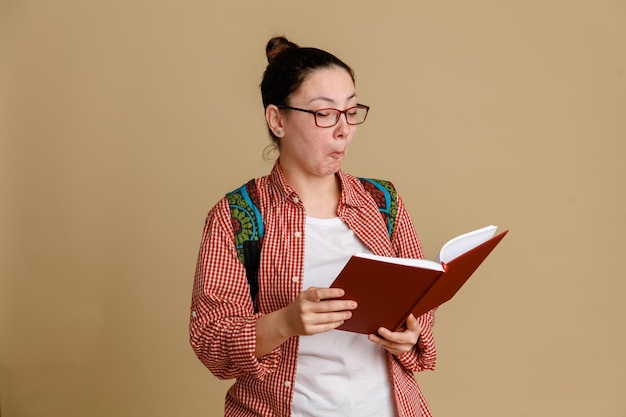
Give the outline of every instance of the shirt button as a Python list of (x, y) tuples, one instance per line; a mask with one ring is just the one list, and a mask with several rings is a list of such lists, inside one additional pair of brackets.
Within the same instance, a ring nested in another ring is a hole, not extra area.
[(285, 381), (284, 384), (285, 387), (290, 387), (291, 385), (291, 381)]
[(292, 278), (292, 282), (295, 283), (297, 283), (299, 281), (299, 277), (297, 276), (293, 276)]
[(294, 234), (294, 235), (296, 238), (300, 238), (302, 235), (303, 234), (299, 231), (296, 231)]
[(195, 310), (191, 312), (191, 316), (194, 318), (198, 317), (197, 316), (197, 314)]
[(294, 196), (292, 199), (293, 203), (298, 204), (300, 200), (297, 196)]

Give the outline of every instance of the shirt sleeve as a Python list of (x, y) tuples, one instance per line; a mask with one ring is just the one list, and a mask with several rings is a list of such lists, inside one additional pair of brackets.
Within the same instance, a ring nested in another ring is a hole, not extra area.
[[(404, 354), (396, 356), (396, 360), (400, 362), (402, 366), (411, 371), (434, 370), (437, 357), (433, 333), (432, 329), (435, 321), (435, 309), (434, 309), (416, 318), (422, 330), (417, 344), (413, 350)], [(412, 221), (400, 196), (398, 196), (398, 208), (395, 233), (392, 238), (392, 246), (397, 257), (414, 258), (423, 258), (424, 256), (420, 242)]]
[(277, 369), (281, 354), (280, 346), (260, 359), (255, 358), (256, 330), (256, 322), (260, 314), (255, 315), (244, 268), (237, 256), (228, 203), (224, 197), (208, 214), (204, 229), (196, 267), (192, 296), (189, 330), (190, 336), (190, 343), (197, 357), (217, 378), (224, 379), (236, 378), (244, 374), (249, 374), (260, 380)]

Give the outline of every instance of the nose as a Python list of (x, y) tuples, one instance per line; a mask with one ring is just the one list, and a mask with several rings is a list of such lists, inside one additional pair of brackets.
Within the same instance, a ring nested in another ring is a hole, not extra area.
[(356, 127), (347, 123), (347, 113), (343, 113), (339, 118), (338, 123), (334, 126), (335, 132), (335, 136), (341, 138), (347, 137), (350, 133), (352, 129)]

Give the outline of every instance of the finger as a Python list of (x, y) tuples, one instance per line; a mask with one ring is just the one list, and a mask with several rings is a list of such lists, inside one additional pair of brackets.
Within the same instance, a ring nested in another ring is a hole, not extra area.
[(341, 312), (355, 310), (358, 306), (356, 302), (351, 300), (323, 300), (315, 303), (313, 307), (314, 311), (321, 313), (330, 312)]
[(336, 324), (336, 326), (342, 325), (344, 321), (349, 319), (353, 316), (351, 311), (339, 311), (337, 312), (333, 312), (316, 314), (318, 324)]
[(413, 345), (409, 343), (397, 343), (390, 341), (375, 334), (368, 334), (368, 340), (375, 343), (386, 350), (394, 355), (398, 355), (402, 353), (410, 351), (413, 347)]
[(336, 288), (325, 288), (311, 287), (304, 291), (303, 290), (303, 294), (306, 299), (310, 301), (318, 301), (328, 299), (334, 299), (342, 297), (345, 293), (344, 289)]
[(384, 338), (379, 335), (375, 334), (369, 334), (367, 339), (385, 349), (394, 355), (410, 349), (412, 346), (408, 345), (404, 346), (403, 344), (396, 343)]
[(379, 335), (388, 341), (398, 344), (414, 344), (417, 340), (419, 334), (416, 330), (412, 330), (406, 329), (400, 331), (394, 332), (381, 326), (378, 330)]
[(347, 311), (346, 312), (330, 313), (316, 314), (312, 320), (305, 324), (305, 334), (316, 334), (325, 331), (329, 330), (334, 329), (342, 325), (345, 321), (351, 317), (351, 312)]
[(338, 328), (340, 326), (344, 323), (344, 321), (341, 321), (337, 322), (323, 323), (312, 326), (307, 327), (305, 330), (304, 335), (313, 335), (321, 333)]
[(406, 329), (413, 331), (421, 332), (421, 328), (417, 319), (413, 314), (410, 314), (406, 321)]
[(384, 347), (388, 347), (394, 344), (403, 342), (399, 338), (400, 333), (390, 331), (389, 329), (383, 327), (379, 327), (376, 334), (370, 334), (369, 337), (370, 340)]
[(308, 302), (306, 305), (305, 310), (315, 312), (329, 312), (338, 311), (353, 310), (357, 308), (357, 303), (353, 300), (337, 299), (336, 296), (345, 292), (341, 289), (335, 288), (320, 288), (312, 287), (302, 292), (300, 296), (302, 301)]
[(387, 342), (385, 339), (376, 334), (369, 334), (368, 337), (369, 340), (382, 346)]

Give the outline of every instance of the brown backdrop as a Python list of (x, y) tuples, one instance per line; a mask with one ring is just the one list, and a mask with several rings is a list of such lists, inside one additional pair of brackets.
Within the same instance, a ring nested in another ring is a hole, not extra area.
[(359, 100), (372, 106), (371, 118), (359, 131), (345, 167), (351, 173), (392, 179), (407, 202), (429, 257), (452, 235), (491, 223), (512, 232), (454, 301), (439, 309), (436, 332), (439, 354), (438, 370), (417, 375), (436, 416), (626, 416), (626, 339), (624, 329), (626, 278), (621, 263), (624, 255), (626, 155), (626, 2), (605, 0), (511, 2), (487, 1), (309, 2), (275, 1), (257, 2), (153, 1), (6, 0), (0, 3), (1, 146), (0, 414), (5, 417), (160, 416), (221, 415), (226, 382), (217, 381), (195, 358), (187, 342), (187, 315), (196, 254), (206, 211), (227, 191), (271, 169), (261, 156), (267, 140), (258, 88), (265, 62), (264, 47), (270, 35), (285, 34), (300, 44), (332, 50), (356, 69)]

